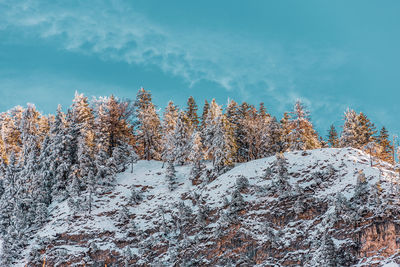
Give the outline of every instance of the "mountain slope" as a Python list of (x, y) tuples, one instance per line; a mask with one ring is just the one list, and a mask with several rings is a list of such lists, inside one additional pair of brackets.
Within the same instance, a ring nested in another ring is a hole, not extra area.
[(103, 266), (107, 264), (114, 266), (236, 266), (290, 266), (297, 265), (320, 266), (347, 266), (351, 265), (368, 266), (400, 261), (399, 251), (398, 190), (397, 182), (398, 178), (391, 165), (381, 162), (373, 162), (374, 166), (370, 166), (370, 157), (359, 150), (351, 149), (319, 149), (311, 151), (301, 151), (285, 153), (283, 158), (271, 157), (242, 164), (209, 182), (206, 174), (194, 186), (188, 178), (191, 166), (177, 167), (177, 185), (175, 191), (170, 192), (162, 163), (154, 161), (138, 161), (132, 169), (118, 175), (115, 188), (98, 188), (91, 214), (72, 212), (66, 200), (50, 206), (51, 215), (49, 220), (30, 242), (20, 266), (42, 266), (44, 258), (47, 266), (72, 266), (85, 263), (89, 266)]

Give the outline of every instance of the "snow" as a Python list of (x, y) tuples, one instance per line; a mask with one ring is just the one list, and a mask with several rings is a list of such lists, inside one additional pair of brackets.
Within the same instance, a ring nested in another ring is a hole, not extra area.
[[(177, 189), (171, 192), (168, 187), (162, 162), (154, 161), (139, 161), (134, 165), (133, 172), (127, 171), (118, 175), (116, 185), (112, 190), (94, 198), (92, 214), (88, 215), (83, 214), (73, 217), (66, 201), (50, 205), (51, 220), (36, 234), (27, 250), (34, 246), (36, 238), (47, 238), (54, 241), (61, 234), (76, 235), (80, 234), (93, 235), (91, 242), (95, 242), (99, 248), (122, 251), (106, 238), (102, 238), (99, 234), (107, 232), (114, 233), (114, 239), (123, 239), (125, 234), (116, 220), (119, 210), (126, 206), (135, 219), (135, 224), (139, 230), (151, 229), (160, 222), (159, 212), (162, 207), (165, 213), (165, 218), (169, 219), (172, 211), (177, 211), (177, 203), (183, 202), (196, 213), (200, 207), (187, 198), (197, 192), (210, 208), (221, 208), (224, 204), (224, 197), (230, 197), (236, 185), (236, 179), (240, 176), (246, 177), (249, 181), (250, 188), (271, 186), (271, 180), (266, 180), (261, 177), (266, 168), (270, 167), (275, 160), (275, 156), (237, 165), (232, 169), (206, 185), (194, 186), (188, 178), (191, 166), (176, 166), (177, 176)], [(314, 198), (333, 198), (339, 191), (349, 200), (354, 194), (354, 189), (357, 183), (357, 174), (361, 171), (365, 173), (368, 183), (376, 184), (380, 178), (383, 186), (388, 187), (394, 173), (388, 164), (382, 163), (378, 166), (371, 167), (369, 156), (357, 149), (318, 149), (304, 153), (300, 151), (284, 153), (289, 163), (290, 184), (294, 187), (296, 183), (303, 189), (308, 187), (314, 183), (311, 179), (311, 174), (316, 171), (324, 171), (330, 164), (337, 172), (337, 179), (325, 183), (325, 187), (315, 192)], [(286, 244), (297, 236), (302, 234), (302, 229), (311, 228), (319, 218), (309, 221), (301, 220), (296, 222), (290, 229), (296, 229), (294, 233), (285, 233)], [(244, 200), (248, 203), (255, 204), (261, 201), (266, 205), (275, 198), (268, 196), (260, 196), (254, 193), (244, 194)], [(58, 249), (65, 249), (71, 252), (84, 252), (89, 248), (77, 244), (64, 244), (58, 245)], [(127, 205), (133, 187), (143, 195), (143, 201), (136, 205)], [(252, 226), (254, 230), (264, 227), (257, 221), (247, 220), (246, 223)], [(338, 247), (349, 241), (333, 239), (334, 243)], [(263, 243), (268, 237), (261, 234), (254, 237)], [(326, 213), (334, 213), (334, 208), (330, 207)], [(218, 224), (209, 224), (210, 229), (216, 228)], [(253, 213), (262, 214), (265, 210), (261, 209)], [(394, 263), (389, 263), (383, 266), (399, 266)], [(135, 253), (139, 253), (136, 248), (132, 248)], [(22, 262), (19, 266), (25, 266)]]

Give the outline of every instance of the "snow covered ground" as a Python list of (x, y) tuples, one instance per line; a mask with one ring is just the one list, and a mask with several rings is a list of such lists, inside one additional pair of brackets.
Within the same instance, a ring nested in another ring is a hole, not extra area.
[[(51, 214), (50, 219), (31, 241), (30, 245), (25, 251), (25, 259), (17, 266), (25, 266), (32, 250), (36, 249), (42, 239), (46, 243), (42, 257), (54, 257), (61, 251), (66, 258), (71, 255), (77, 258), (83, 257), (94, 243), (99, 250), (122, 255), (128, 245), (132, 253), (141, 256), (142, 250), (138, 244), (126, 244), (122, 241), (127, 240), (126, 229), (119, 220), (121, 212), (125, 206), (134, 222), (137, 232), (147, 233), (141, 242), (159, 238), (153, 231), (159, 231), (160, 220), (172, 221), (175, 214), (179, 213), (179, 202), (188, 207), (196, 215), (201, 207), (194, 199), (198, 199), (211, 210), (225, 210), (227, 201), (231, 201), (231, 196), (236, 187), (237, 177), (247, 177), (249, 190), (242, 194), (247, 207), (267, 207), (270, 202), (276, 201), (275, 196), (264, 194), (262, 190), (271, 186), (272, 180), (264, 177), (267, 168), (272, 166), (275, 156), (238, 165), (209, 183), (194, 185), (188, 178), (191, 166), (176, 166), (178, 187), (174, 191), (170, 191), (165, 176), (166, 169), (160, 161), (139, 161), (133, 167), (133, 172), (129, 170), (117, 176), (116, 186), (109, 191), (99, 193), (95, 198), (92, 214), (73, 214), (66, 201), (50, 205)], [(361, 151), (354, 149), (318, 149), (311, 151), (300, 151), (285, 153), (289, 166), (289, 182), (292, 187), (301, 189), (314, 188), (313, 197), (317, 199), (333, 199), (339, 191), (348, 201), (353, 197), (358, 175), (363, 171), (369, 184), (374, 186), (379, 180), (384, 190), (396, 190), (397, 186), (392, 185), (397, 177), (389, 164), (374, 162), (374, 167), (370, 167), (370, 157)], [(263, 209), (251, 209), (241, 223), (247, 226), (247, 233), (261, 244), (269, 238), (261, 231), (265, 222), (259, 218), (270, 211)], [(297, 235), (302, 235), (301, 229), (306, 230), (312, 227), (319, 219), (294, 222), (291, 230), (298, 232), (283, 234), (284, 244), (290, 246)], [(316, 187), (313, 174), (318, 171), (324, 172), (330, 168), (336, 169), (335, 179), (324, 183), (321, 187)], [(143, 199), (137, 204), (132, 204), (129, 200), (133, 189), (140, 193)], [(206, 225), (211, 231), (218, 226), (219, 219)], [(333, 238), (334, 244), (338, 247), (349, 241)], [(157, 258), (161, 261), (168, 261), (168, 255), (161, 255)], [(399, 266), (394, 263), (389, 263), (384, 266)], [(314, 230), (309, 235), (317, 235), (318, 231)], [(326, 214), (333, 213), (329, 208)], [(319, 231), (325, 231), (321, 227)]]

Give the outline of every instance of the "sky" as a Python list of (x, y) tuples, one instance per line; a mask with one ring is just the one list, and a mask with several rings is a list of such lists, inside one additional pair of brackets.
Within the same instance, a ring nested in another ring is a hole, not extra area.
[(341, 125), (345, 110), (349, 108), (364, 112), (378, 127), (385, 126), (394, 134), (400, 133), (399, 106), (400, 92), (398, 82), (400, 75), (400, 37), (398, 30), (400, 23), (400, 2), (395, 0), (374, 1), (364, 0), (310, 0), (306, 1), (290, 0), (275, 1), (253, 0), (186, 1), (182, 0), (160, 1), (152, 0), (114, 1), (0, 0), (0, 113), (15, 106), (33, 102), (44, 114), (54, 113), (58, 104), (68, 108), (76, 90), (90, 97), (114, 94), (121, 98), (134, 98), (140, 86), (152, 92), (154, 101), (161, 113), (170, 99), (184, 109), (188, 96), (194, 96), (201, 109), (205, 99), (215, 98), (219, 104), (226, 105), (228, 98), (257, 105), (263, 101), (269, 112), (280, 120), (283, 112), (290, 110), (298, 98), (307, 106), (316, 129), (325, 136), (330, 124)]

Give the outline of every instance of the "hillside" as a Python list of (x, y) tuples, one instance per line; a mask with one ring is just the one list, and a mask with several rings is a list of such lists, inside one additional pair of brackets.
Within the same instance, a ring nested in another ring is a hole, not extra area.
[(351, 266), (378, 266), (400, 261), (399, 248), (399, 236), (398, 176), (389, 164), (375, 161), (371, 168), (369, 156), (357, 149), (320, 149), (285, 153), (283, 159), (277, 161), (275, 156), (239, 164), (224, 174), (208, 182), (207, 174), (192, 183), (188, 178), (191, 165), (176, 166), (177, 176), (176, 190), (170, 191), (162, 161), (140, 161), (134, 164), (133, 168), (117, 175), (116, 185), (108, 188), (98, 188), (95, 195), (91, 214), (70, 211), (67, 201), (49, 206), (50, 216), (44, 225), (29, 242), (19, 266), (42, 266), (44, 258), (47, 266), (102, 266), (202, 266)]

